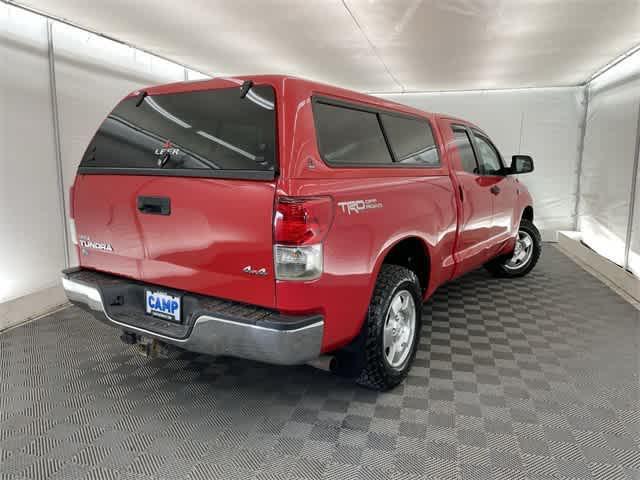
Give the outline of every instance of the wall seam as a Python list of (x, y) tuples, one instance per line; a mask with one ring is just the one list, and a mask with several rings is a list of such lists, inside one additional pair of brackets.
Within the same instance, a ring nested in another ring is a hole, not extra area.
[(629, 260), (634, 222), (635, 202), (639, 162), (640, 148), (640, 101), (638, 107), (636, 134), (635, 156), (634, 159), (633, 174), (631, 184), (629, 211), (627, 224), (627, 228), (625, 242), (624, 268), (629, 271)]
[(59, 115), (57, 97), (57, 90), (55, 68), (55, 57), (53, 37), (53, 25), (51, 20), (47, 18), (47, 38), (48, 46), (49, 78), (53, 127), (58, 193), (60, 208), (61, 221), (63, 233), (65, 268), (69, 268), (70, 262), (69, 241), (67, 227), (67, 217), (63, 175), (63, 171), (61, 149), (61, 141)]
[(613, 59), (608, 63), (593, 73), (589, 78), (584, 81), (581, 85), (587, 85), (589, 84), (604, 74), (635, 54), (640, 51), (640, 44), (636, 45), (617, 57)]
[(388, 91), (363, 90), (363, 93), (375, 96), (384, 96), (399, 95), (403, 96), (416, 95), (453, 94), (468, 93), (499, 93), (519, 91), (542, 90), (565, 90), (582, 88), (586, 85), (580, 84), (574, 85), (539, 86), (525, 87), (484, 88), (457, 89), (441, 90), (443, 89), (430, 90), (418, 90)]
[(574, 231), (578, 231), (579, 225), (581, 188), (583, 164), (584, 148), (587, 125), (589, 105), (590, 89), (590, 85), (586, 85), (583, 90), (584, 106), (584, 112), (581, 127), (580, 139), (578, 145), (578, 157), (577, 174), (576, 195), (574, 213)]
[(524, 123), (525, 117), (524, 108), (521, 113), (520, 131), (519, 140), (518, 150), (518, 154), (521, 154), (524, 132)]
[(391, 71), (386, 62), (385, 62), (377, 48), (371, 40), (358, 20), (356, 16), (345, 0), (342, 0), (342, 3), (345, 9), (369, 45), (371, 49), (375, 55), (382, 65), (385, 71), (395, 84), (399, 86), (402, 92), (406, 91), (405, 87), (397, 78)]

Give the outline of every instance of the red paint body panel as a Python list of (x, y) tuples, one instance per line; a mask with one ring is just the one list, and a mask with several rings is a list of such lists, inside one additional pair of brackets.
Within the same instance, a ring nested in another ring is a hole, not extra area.
[(329, 194), (338, 202), (373, 196), (384, 207), (363, 213), (350, 215), (337, 210), (330, 232), (324, 240), (324, 273), (320, 279), (305, 283), (285, 281), (277, 283), (276, 292), (278, 307), (288, 312), (307, 311), (322, 311), (328, 320), (325, 325), (325, 346), (328, 351), (338, 347), (355, 337), (360, 329), (373, 291), (377, 272), (384, 255), (396, 242), (408, 237), (417, 237), (423, 240), (431, 255), (432, 265), (430, 282), (434, 287), (451, 278), (453, 267), (452, 254), (455, 240), (456, 218), (452, 187), (448, 176), (408, 177), (369, 178), (365, 184), (361, 179), (333, 180), (318, 180), (310, 184), (306, 181), (290, 181), (287, 186), (294, 195)]
[[(361, 328), (381, 265), (390, 249), (401, 240), (414, 236), (421, 241), (429, 258), (429, 279), (424, 295), (426, 300), (438, 286), (477, 267), (501, 253), (512, 251), (522, 211), (533, 203), (525, 187), (512, 177), (480, 177), (462, 172), (448, 119), (381, 99), (330, 86), (284, 76), (255, 76), (171, 84), (147, 89), (150, 95), (228, 87), (241, 84), (246, 79), (273, 86), (276, 96), (279, 172), (275, 181), (132, 176), (126, 175), (78, 175), (74, 188), (74, 209), (77, 232), (113, 244), (113, 253), (93, 252), (80, 256), (80, 265), (175, 288), (273, 308), (288, 313), (322, 312), (326, 318), (322, 352), (332, 351), (350, 342)], [(311, 101), (314, 94), (427, 118), (431, 122), (442, 165), (437, 168), (416, 167), (333, 168), (324, 163), (318, 151)], [(336, 208), (331, 228), (324, 240), (324, 273), (314, 281), (275, 281), (273, 273), (273, 228), (274, 202), (277, 196), (320, 196), (331, 196)], [(141, 215), (136, 208), (136, 196), (171, 196), (173, 214), (168, 217)], [(374, 198), (383, 207), (349, 215), (338, 207), (339, 202)], [(269, 275), (262, 277), (248, 276), (241, 270), (247, 265), (267, 268)], [(490, 194), (493, 185), (500, 185), (501, 195)], [(465, 200), (458, 195), (461, 187)]]
[[(75, 185), (75, 219), (78, 233), (111, 244), (114, 251), (109, 253), (89, 250), (85, 254), (79, 252), (80, 265), (156, 284), (268, 307), (275, 307), (275, 286), (272, 277), (249, 277), (241, 271), (245, 265), (272, 267), (272, 221), (275, 184), (271, 182), (174, 177), (148, 177), (128, 175), (78, 175)], [(165, 196), (171, 198), (171, 216), (142, 214), (137, 209), (137, 196)]]

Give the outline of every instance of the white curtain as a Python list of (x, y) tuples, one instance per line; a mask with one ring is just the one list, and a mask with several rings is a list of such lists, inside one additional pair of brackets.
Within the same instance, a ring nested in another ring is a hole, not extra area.
[(555, 239), (555, 233), (559, 230), (572, 230), (574, 226), (577, 189), (578, 147), (580, 136), (579, 126), (584, 115), (584, 88), (570, 88), (528, 89), (516, 90), (387, 95), (382, 97), (429, 111), (457, 116), (473, 122), (488, 133), (497, 145), (506, 161), (510, 162), (511, 156), (516, 153), (529, 154), (534, 158), (535, 172), (522, 176), (520, 180), (526, 184), (533, 195), (536, 222), (546, 240)]
[[(47, 22), (44, 17), (0, 2), (0, 144), (3, 150), (0, 159), (0, 304), (58, 285), (60, 271), (65, 265), (63, 202), (68, 202), (68, 190), (83, 152), (100, 122), (124, 95), (142, 86), (185, 80), (185, 71), (183, 67), (103, 38), (57, 22), (52, 22), (57, 86), (63, 168), (64, 192), (59, 190), (54, 131)], [(43, 304), (34, 304), (32, 310), (25, 308), (24, 317), (42, 312)], [(189, 72), (189, 78), (201, 78), (196, 72)], [(7, 326), (0, 317), (0, 328)]]
[(189, 81), (195, 81), (208, 79), (212, 78), (209, 76), (204, 74), (197, 71), (191, 69), (187, 69), (187, 75), (186, 79)]
[[(579, 227), (584, 242), (598, 253), (621, 266), (625, 266), (625, 248), (629, 219), (632, 181), (637, 174), (634, 169), (640, 94), (640, 56), (636, 55), (615, 67), (590, 85), (588, 111), (584, 143), (579, 208)], [(636, 232), (632, 246), (635, 253), (639, 252), (640, 241)], [(633, 269), (637, 274), (640, 270), (636, 255), (634, 254)]]
[(55, 285), (59, 280), (60, 269), (64, 267), (64, 248), (52, 120), (46, 22), (43, 17), (0, 3), (0, 144), (2, 149), (0, 159), (0, 303)]
[(640, 276), (640, 172), (636, 172), (636, 194), (631, 238), (629, 255), (627, 268), (636, 276)]
[[(78, 164), (89, 142), (102, 121), (121, 99), (129, 93), (142, 87), (157, 84), (182, 81), (186, 78), (184, 68), (132, 48), (63, 24), (55, 23), (53, 33), (55, 60), (55, 69), (57, 86), (63, 168), (64, 188), (66, 193), (73, 182)], [(76, 263), (75, 249), (70, 247), (72, 264)], [(68, 194), (64, 199), (68, 203)]]

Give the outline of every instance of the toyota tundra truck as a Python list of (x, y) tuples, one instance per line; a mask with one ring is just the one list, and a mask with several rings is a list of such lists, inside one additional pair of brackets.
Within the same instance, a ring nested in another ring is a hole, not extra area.
[(176, 83), (133, 91), (116, 106), (99, 128), (82, 157), (70, 195), (70, 235), (77, 248), (79, 266), (62, 272), (62, 283), (69, 300), (120, 331), (126, 343), (176, 347), (204, 354), (232, 356), (283, 365), (303, 364), (323, 355), (332, 355), (331, 370), (372, 389), (386, 390), (400, 383), (411, 367), (420, 337), (423, 304), (439, 286), (483, 265), (497, 277), (521, 277), (534, 267), (542, 251), (531, 196), (516, 175), (533, 171), (531, 156), (514, 155), (508, 165), (485, 131), (466, 120), (430, 113), (360, 93), (288, 76), (264, 75)]

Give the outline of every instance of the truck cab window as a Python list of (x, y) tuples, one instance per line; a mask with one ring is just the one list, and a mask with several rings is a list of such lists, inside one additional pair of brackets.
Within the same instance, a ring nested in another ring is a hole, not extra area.
[(455, 144), (460, 157), (462, 169), (466, 172), (478, 175), (479, 171), (478, 165), (471, 143), (469, 136), (466, 129), (454, 126), (453, 131), (455, 139)]
[(392, 158), (384, 138), (377, 115), (375, 113), (318, 102), (313, 107), (320, 151), (325, 161), (331, 166), (367, 166), (392, 165)]
[(431, 127), (427, 121), (422, 119), (402, 117), (388, 114), (381, 114), (380, 117), (395, 157), (396, 162), (406, 164), (411, 164), (431, 166), (439, 166), (439, 161), (438, 152)]
[(478, 152), (480, 168), (483, 175), (501, 175), (503, 170), (502, 162), (496, 148), (491, 143), (488, 139), (474, 132), (474, 135)]

